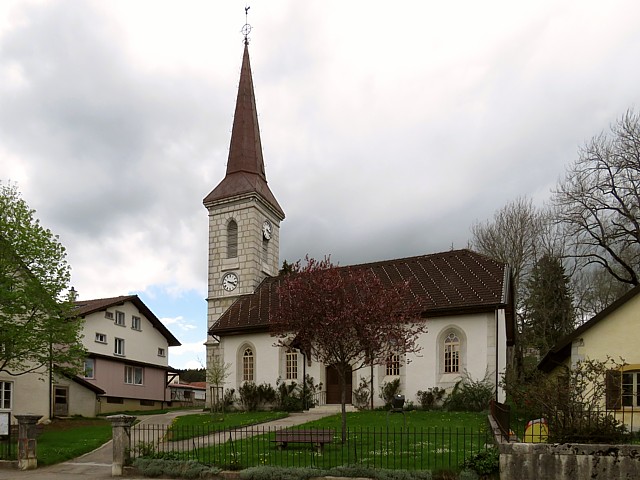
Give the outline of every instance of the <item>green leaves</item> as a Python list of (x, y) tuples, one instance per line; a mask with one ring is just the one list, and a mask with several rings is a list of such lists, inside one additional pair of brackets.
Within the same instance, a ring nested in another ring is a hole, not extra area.
[(70, 268), (66, 260), (66, 253), (57, 236), (42, 226), (32, 210), (22, 198), (16, 186), (0, 183), (0, 333), (0, 370), (13, 375), (35, 372), (45, 375), (47, 366), (56, 364), (72, 371), (79, 370), (84, 356), (84, 350), (80, 341), (82, 322), (71, 319), (72, 302), (64, 297), (70, 278)]

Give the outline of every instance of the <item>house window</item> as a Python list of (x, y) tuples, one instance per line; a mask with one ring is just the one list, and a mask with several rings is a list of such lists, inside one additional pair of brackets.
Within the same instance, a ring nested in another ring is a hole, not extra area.
[(242, 359), (243, 371), (243, 381), (250, 382), (254, 381), (254, 355), (253, 351), (249, 346), (244, 350)]
[(396, 354), (392, 354), (387, 358), (385, 375), (390, 376), (400, 376), (400, 370), (401, 362), (400, 355)]
[(125, 384), (142, 385), (143, 383), (143, 368), (141, 367), (129, 366), (125, 366), (125, 381), (124, 379)]
[(640, 407), (640, 371), (629, 371), (609, 370), (606, 375), (606, 403), (607, 409), (619, 409), (622, 407)]
[(111, 320), (115, 319), (114, 318), (114, 316), (113, 312), (105, 311), (105, 318)]
[(444, 342), (444, 373), (459, 373), (460, 365), (460, 341), (458, 337), (455, 333), (449, 333)]
[(141, 321), (140, 317), (136, 316), (132, 316), (132, 329), (140, 331), (141, 329)]
[(286, 380), (294, 380), (298, 378), (298, 353), (294, 351), (287, 351), (285, 360), (286, 364)]
[(623, 372), (622, 377), (622, 406), (627, 407), (636, 407), (640, 406), (640, 390), (639, 386), (640, 372)]
[(84, 377), (93, 379), (94, 377), (94, 369), (95, 365), (94, 363), (94, 359), (90, 358), (88, 358), (84, 360)]
[(238, 255), (237, 251), (238, 245), (238, 228), (237, 224), (235, 220), (231, 220), (228, 224), (227, 229), (227, 258), (236, 258)]
[(99, 343), (107, 343), (107, 338), (106, 334), (100, 333), (96, 333), (95, 336), (95, 341)]
[(125, 316), (124, 312), (118, 311), (116, 311), (115, 314), (115, 323), (116, 325), (125, 326)]
[(124, 356), (125, 354), (125, 340), (120, 338), (115, 338), (114, 354), (117, 355)]
[(0, 381), (0, 409), (11, 409), (12, 403), (12, 382)]
[(158, 348), (158, 356), (160, 357), (164, 357), (166, 356), (166, 352), (164, 348)]

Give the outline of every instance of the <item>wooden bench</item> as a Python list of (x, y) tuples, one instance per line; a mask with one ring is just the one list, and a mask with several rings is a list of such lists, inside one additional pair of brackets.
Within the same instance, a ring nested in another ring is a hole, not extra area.
[(275, 432), (275, 437), (274, 441), (279, 449), (286, 448), (288, 443), (305, 443), (312, 444), (317, 448), (318, 452), (322, 452), (324, 444), (332, 442), (336, 431), (329, 429), (283, 429)]

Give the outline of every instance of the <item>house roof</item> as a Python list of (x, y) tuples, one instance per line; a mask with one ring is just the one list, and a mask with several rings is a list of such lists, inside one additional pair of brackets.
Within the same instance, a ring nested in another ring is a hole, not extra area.
[(573, 340), (578, 338), (591, 328), (606, 318), (613, 312), (637, 295), (640, 291), (640, 285), (634, 287), (611, 304), (572, 332), (561, 339), (552, 347), (538, 364), (538, 369), (546, 372), (550, 372), (559, 365), (563, 364), (566, 359), (570, 357), (571, 353), (571, 347)]
[(204, 198), (203, 203), (207, 207), (219, 201), (232, 199), (239, 196), (254, 195), (261, 197), (275, 212), (280, 218), (284, 220), (284, 213), (267, 184), (258, 121), (257, 111), (249, 57), (248, 46), (245, 44), (233, 124), (227, 168), (225, 178)]
[[(512, 294), (510, 286), (510, 275), (508, 266), (483, 255), (464, 249), (412, 257), (351, 266), (350, 268), (368, 269), (380, 278), (384, 284), (391, 285), (400, 281), (408, 281), (412, 295), (418, 304), (423, 317), (431, 317), (493, 310), (499, 307), (512, 306)], [(222, 315), (209, 331), (210, 335), (231, 335), (254, 331), (268, 331), (270, 316), (277, 317), (278, 301), (278, 290), (284, 279), (283, 275), (276, 277), (268, 277), (261, 283), (253, 294), (242, 296)], [(513, 341), (513, 315), (507, 315), (507, 337), (510, 345)]]
[(206, 390), (206, 382), (194, 382), (186, 384), (182, 384), (170, 383), (168, 386), (171, 388), (177, 388), (193, 390)]
[(115, 306), (122, 305), (126, 302), (131, 302), (152, 324), (167, 340), (169, 346), (180, 346), (181, 344), (144, 303), (137, 295), (122, 296), (107, 298), (88, 300), (75, 300), (75, 308), (73, 312), (76, 316), (83, 317), (96, 312), (103, 311)]

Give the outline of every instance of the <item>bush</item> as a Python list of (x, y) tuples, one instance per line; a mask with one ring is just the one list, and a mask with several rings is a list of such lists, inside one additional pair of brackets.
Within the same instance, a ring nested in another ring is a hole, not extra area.
[(389, 382), (385, 382), (381, 385), (380, 390), (379, 397), (384, 400), (385, 404), (385, 408), (389, 408), (391, 406), (394, 396), (400, 393), (400, 379), (398, 378)]
[(272, 403), (276, 400), (277, 396), (275, 389), (269, 384), (265, 383), (258, 385), (252, 382), (246, 382), (239, 387), (240, 403), (245, 411), (254, 411), (268, 403)]
[(546, 375), (536, 369), (528, 370), (520, 377), (508, 371), (505, 380), (505, 388), (518, 415), (528, 418), (546, 418), (549, 428), (549, 443), (620, 443), (628, 434), (624, 425), (616, 419), (613, 414), (603, 409), (607, 402), (607, 377), (613, 372), (620, 372), (625, 363), (608, 358), (604, 361), (589, 359), (580, 361), (571, 367), (561, 366), (551, 375)]
[(309, 468), (281, 467), (264, 466), (262, 467), (254, 467), (246, 469), (240, 472), (240, 478), (244, 480), (305, 480), (314, 477), (331, 476), (335, 477), (368, 478), (376, 480), (432, 480), (432, 475), (430, 471), (415, 471), (372, 469), (360, 466), (349, 466), (335, 467), (328, 470)]
[(416, 395), (417, 398), (423, 410), (430, 410), (436, 407), (443, 398), (445, 393), (445, 389), (437, 387), (432, 387), (425, 391), (419, 390)]
[(366, 409), (370, 407), (371, 393), (371, 388), (370, 379), (364, 377), (360, 377), (359, 383), (358, 387), (353, 390), (352, 397), (353, 402), (355, 407), (361, 410)]
[(481, 380), (474, 380), (467, 375), (463, 379), (457, 382), (451, 393), (444, 402), (444, 408), (451, 411), (471, 411), (480, 412), (488, 409), (490, 401), (494, 398), (495, 388), (486, 378)]
[(463, 469), (467, 469), (472, 470), (481, 476), (499, 473), (499, 451), (495, 446), (481, 451), (464, 461), (462, 465)]
[(183, 461), (175, 460), (153, 459), (139, 458), (134, 461), (134, 466), (143, 475), (149, 477), (158, 477), (160, 476), (174, 478), (194, 479), (199, 478), (213, 478), (220, 473), (221, 470), (215, 467), (209, 467), (194, 461)]

